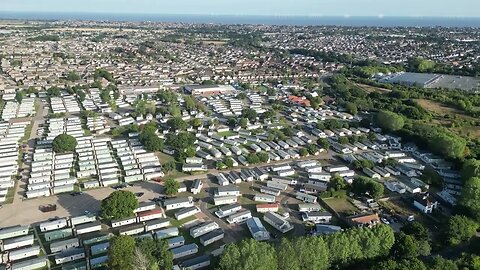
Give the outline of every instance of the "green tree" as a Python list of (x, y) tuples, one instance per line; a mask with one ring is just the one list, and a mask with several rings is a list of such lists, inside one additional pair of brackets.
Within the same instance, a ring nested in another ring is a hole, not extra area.
[(317, 270), (328, 269), (329, 265), (329, 260), (328, 262), (329, 255), (329, 251), (322, 237), (303, 237), (297, 239), (294, 245), (296, 249), (300, 264), (300, 269), (311, 270)]
[(401, 231), (406, 234), (409, 235), (413, 236), (416, 240), (426, 241), (430, 241), (428, 230), (422, 223), (415, 221), (405, 224), (401, 229)]
[(164, 239), (160, 240), (156, 240), (149, 238), (144, 238), (138, 242), (137, 246), (147, 258), (150, 262), (152, 266), (150, 269), (169, 270), (173, 268), (173, 255), (169, 248), (167, 240)]
[(130, 217), (134, 215), (134, 211), (138, 206), (138, 202), (136, 197), (134, 193), (129, 191), (119, 190), (110, 194), (110, 196), (105, 199), (101, 201), (101, 217), (107, 220), (114, 219), (118, 219)]
[(329, 180), (328, 186), (330, 189), (337, 190), (341, 190), (346, 188), (347, 187), (347, 183), (345, 181), (339, 174), (334, 174), (330, 181)]
[(172, 118), (167, 121), (167, 124), (171, 129), (176, 130), (186, 130), (188, 125), (187, 124), (183, 119), (179, 117), (174, 117), (176, 118)]
[(168, 112), (174, 117), (181, 117), (182, 113), (181, 115), (181, 110), (176, 104), (172, 103), (168, 108)]
[(117, 236), (111, 239), (110, 246), (108, 250), (108, 269), (115, 270), (128, 270), (133, 269), (134, 256), (135, 248), (135, 240), (132, 236), (120, 235), (122, 236)]
[(272, 246), (267, 243), (256, 241), (252, 239), (248, 239), (240, 242), (232, 243), (228, 245), (220, 258), (218, 270), (274, 270), (278, 269), (278, 266), (276, 252)]
[(321, 148), (327, 150), (330, 148), (330, 144), (326, 138), (319, 138), (317, 141), (317, 145)]
[(457, 245), (463, 242), (468, 240), (475, 235), (477, 230), (478, 226), (476, 222), (464, 216), (456, 215), (450, 218), (447, 225), (446, 234), (448, 243), (452, 245)]
[(194, 118), (196, 119), (191, 120), (190, 125), (194, 127), (195, 128), (197, 128), (203, 125), (203, 120), (198, 118)]
[(265, 163), (269, 161), (270, 158), (269, 157), (268, 153), (264, 152), (259, 152), (257, 155), (259, 159), (259, 160), (261, 163)]
[(369, 178), (359, 176), (361, 177), (357, 177), (353, 180), (352, 187), (352, 192), (356, 193), (356, 194), (361, 196), (367, 194), (371, 196), (372, 198), (376, 199), (380, 198), (383, 194), (384, 193), (384, 189), (383, 185)]
[(168, 174), (170, 172), (175, 170), (176, 168), (176, 163), (174, 161), (171, 161), (167, 162), (162, 165), (162, 169)]
[(76, 94), (78, 98), (81, 102), (85, 101), (86, 95), (86, 93), (82, 90), (78, 90), (77, 89)]
[(185, 107), (187, 110), (188, 111), (193, 111), (197, 109), (197, 106), (195, 101), (193, 97), (191, 96), (184, 96)]
[(432, 263), (431, 267), (428, 269), (433, 270), (458, 270), (458, 266), (455, 263), (455, 262), (444, 258), (440, 256), (435, 256)]
[(225, 161), (225, 166), (226, 164), (227, 168), (232, 168), (234, 167), (234, 163), (232, 159), (231, 158), (227, 158)]
[(346, 108), (347, 112), (348, 112), (353, 115), (355, 115), (359, 112), (358, 111), (356, 104), (350, 102), (346, 104)]
[(308, 144), (306, 148), (306, 150), (307, 150), (309, 154), (313, 155), (317, 153), (319, 150), (317, 146), (318, 145), (312, 144)]
[(470, 160), (465, 161), (461, 170), (462, 179), (465, 181), (466, 181), (473, 177), (480, 177), (480, 160), (472, 159), (468, 159)]
[(239, 126), (245, 129), (248, 126), (249, 122), (247, 118), (241, 118), (239, 122)]
[(169, 195), (173, 195), (177, 194), (178, 190), (180, 187), (180, 183), (174, 179), (172, 178), (168, 178), (165, 182), (164, 189), (165, 187), (165, 194), (171, 196)]
[(403, 117), (393, 112), (387, 111), (381, 111), (377, 114), (376, 118), (376, 122), (378, 126), (387, 131), (396, 131), (402, 129), (405, 123)]
[(61, 134), (57, 136), (56, 136), (53, 141), (52, 146), (55, 153), (61, 153), (72, 152), (74, 151), (76, 146), (77, 146), (77, 142), (75, 138), (69, 135), (65, 134)]
[(393, 247), (392, 248), (392, 255), (398, 258), (410, 258), (418, 256), (417, 251), (417, 247), (415, 239), (411, 236), (405, 234), (401, 232), (395, 237), (395, 243)]
[(73, 71), (69, 71), (71, 72), (68, 72), (65, 78), (66, 78), (66, 80), (74, 82), (81, 79), (80, 78), (80, 77), (77, 72)]
[(462, 191), (462, 195), (460, 196), (459, 205), (460, 210), (470, 217), (480, 223), (480, 177), (472, 177), (466, 181)]
[(307, 149), (305, 148), (303, 148), (299, 150), (299, 154), (301, 157), (305, 157), (305, 156), (309, 155), (309, 153)]
[(15, 95), (15, 100), (19, 103), (21, 103), (23, 99), (25, 94), (24, 93), (23, 91), (17, 91)]
[(257, 113), (254, 109), (248, 108), (242, 110), (242, 117), (245, 118), (246, 118), (251, 121), (255, 121), (257, 117)]
[(260, 162), (260, 160), (257, 154), (255, 153), (250, 153), (246, 158), (248, 163), (251, 164), (256, 164)]
[(296, 248), (292, 242), (287, 238), (282, 238), (279, 246), (277, 250), (278, 254), (277, 253), (278, 263), (278, 270), (300, 270), (300, 262), (298, 257)]

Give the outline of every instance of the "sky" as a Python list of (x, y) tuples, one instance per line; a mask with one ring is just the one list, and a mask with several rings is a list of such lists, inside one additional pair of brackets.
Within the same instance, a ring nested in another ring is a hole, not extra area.
[(186, 14), (209, 15), (267, 15), (276, 16), (280, 15), (303, 16), (403, 16), (448, 17), (480, 17), (480, 0), (0, 0), (0, 11), (41, 12), (83, 12), (145, 14)]

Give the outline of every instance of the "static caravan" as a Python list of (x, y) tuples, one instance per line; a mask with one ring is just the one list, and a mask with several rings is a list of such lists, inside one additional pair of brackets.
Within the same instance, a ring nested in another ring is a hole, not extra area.
[(263, 193), (270, 195), (277, 196), (279, 196), (281, 191), (278, 189), (273, 188), (264, 186), (263, 186), (260, 188), (260, 192)]
[(98, 221), (92, 221), (94, 222), (85, 223), (77, 225), (74, 229), (76, 235), (80, 235), (93, 232), (101, 231), (102, 227), (102, 223)]
[(195, 215), (200, 212), (200, 209), (198, 207), (194, 206), (190, 207), (184, 208), (178, 211), (174, 214), (176, 219), (179, 220)]
[(194, 194), (198, 194), (200, 193), (203, 186), (203, 184), (201, 180), (200, 179), (196, 179), (196, 181), (195, 179), (190, 187), (190, 192)]
[(3, 228), (0, 229), (0, 240), (4, 240), (10, 238), (11, 238), (28, 235), (27, 234), (29, 233), (30, 227), (29, 225), (23, 226), (18, 225), (18, 226), (7, 227)]
[(276, 201), (276, 197), (271, 195), (263, 194), (256, 194), (254, 197), (254, 201), (261, 202), (263, 202), (272, 203)]
[(149, 211), (139, 212), (137, 214), (137, 222), (141, 222), (164, 217), (162, 209), (154, 209)]
[(164, 206), (167, 211), (170, 210), (182, 208), (190, 207), (194, 206), (193, 199), (194, 198), (189, 197), (187, 198), (178, 198), (168, 199), (163, 202)]
[(167, 238), (174, 237), (179, 235), (179, 231), (177, 227), (174, 227), (170, 228), (159, 230), (155, 232), (154, 233), (156, 239), (158, 240)]
[(200, 236), (200, 242), (203, 246), (207, 246), (211, 244), (224, 238), (224, 233), (222, 229), (217, 229), (215, 230), (210, 232), (204, 235)]
[(209, 265), (210, 267), (210, 256), (206, 255), (204, 255), (202, 256), (197, 257), (187, 260), (186, 260), (180, 263), (180, 269), (183, 270), (194, 270), (208, 267)]
[(256, 207), (256, 211), (259, 213), (274, 212), (278, 212), (279, 208), (279, 204), (275, 203), (272, 203), (268, 204), (257, 204)]
[(34, 246), (18, 249), (8, 252), (8, 260), (12, 262), (24, 259), (31, 257), (37, 256), (39, 255), (41, 250), (39, 245), (35, 245)]
[(73, 235), (72, 230), (71, 228), (65, 228), (59, 230), (49, 231), (44, 234), (44, 237), (46, 241), (52, 241), (61, 239), (72, 236)]
[(296, 199), (300, 200), (307, 203), (316, 203), (317, 201), (317, 196), (314, 196), (309, 194), (298, 192), (296, 194)]
[(111, 227), (114, 228), (118, 227), (132, 224), (136, 223), (136, 217), (131, 217), (129, 218), (122, 219), (116, 220), (112, 220), (111, 223)]
[(11, 265), (11, 269), (14, 270), (24, 270), (41, 269), (45, 268), (47, 265), (48, 260), (47, 257), (38, 257), (40, 258), (36, 258), (25, 260), (20, 262), (12, 263)]
[(300, 212), (305, 212), (320, 211), (322, 209), (320, 205), (315, 203), (304, 203), (302, 204), (298, 204), (298, 208)]
[(170, 249), (179, 247), (184, 245), (185, 243), (185, 238), (182, 236), (178, 236), (176, 237), (170, 238), (167, 240), (169, 248)]
[(78, 238), (71, 238), (73, 239), (68, 239), (55, 242), (52, 242), (50, 245), (50, 252), (53, 253), (63, 252), (65, 250), (72, 248), (79, 247), (80, 245)]
[(118, 235), (134, 235), (139, 234), (145, 231), (144, 225), (142, 224), (133, 224), (135, 225), (130, 225), (118, 228)]
[(170, 220), (167, 218), (158, 218), (160, 219), (156, 219), (145, 222), (145, 231), (151, 231), (170, 226)]
[(68, 227), (68, 223), (67, 219), (63, 218), (61, 219), (59, 219), (47, 222), (44, 222), (39, 225), (39, 228), (41, 232), (45, 232), (63, 228)]
[(63, 251), (63, 252), (56, 255), (55, 256), (55, 263), (57, 264), (61, 264), (85, 258), (85, 253), (84, 248), (74, 248)]
[(216, 196), (212, 199), (214, 200), (214, 205), (219, 206), (217, 205), (221, 205), (237, 203), (238, 199), (237, 196)]
[(90, 263), (91, 269), (93, 269), (105, 266), (107, 264), (108, 260), (108, 256), (107, 255), (99, 257), (91, 258), (90, 259)]
[(239, 188), (235, 186), (228, 186), (224, 187), (218, 187), (215, 192), (214, 196), (216, 197), (229, 196), (241, 196), (241, 194)]
[(192, 228), (190, 228), (190, 235), (194, 238), (200, 237), (201, 236), (209, 232), (219, 228), (219, 226), (216, 222), (212, 221), (207, 221), (209, 222), (204, 222)]
[(318, 180), (327, 182), (330, 181), (331, 177), (331, 174), (327, 173), (310, 173), (308, 176), (309, 179)]
[(241, 223), (252, 217), (251, 212), (248, 210), (244, 210), (246, 211), (240, 211), (236, 213), (231, 215), (226, 219), (229, 224), (234, 224)]
[(217, 211), (215, 211), (215, 215), (220, 218), (223, 218), (236, 213), (242, 209), (241, 205), (240, 205), (236, 203), (235, 204), (223, 206), (224, 207), (219, 207)]
[(276, 229), (283, 233), (285, 233), (293, 229), (294, 227), (284, 218), (278, 214), (271, 212), (267, 212), (264, 216), (264, 221), (271, 225), (272, 226)]
[(101, 243), (93, 245), (90, 247), (91, 255), (94, 256), (100, 254), (102, 254), (108, 252), (108, 248), (110, 247), (110, 242), (103, 242), (105, 243)]
[(282, 183), (275, 181), (267, 181), (267, 187), (280, 190), (286, 190), (288, 186), (287, 184)]
[(27, 235), (14, 238), (10, 238), (3, 241), (2, 250), (6, 251), (19, 248), (21, 247), (33, 245), (34, 243), (34, 236), (32, 233), (31, 235)]
[(92, 214), (86, 214), (88, 215), (84, 215), (70, 218), (69, 221), (70, 226), (74, 227), (74, 226), (82, 224), (96, 221), (96, 216)]
[(188, 244), (171, 250), (173, 254), (173, 259), (178, 259), (183, 257), (192, 255), (197, 253), (198, 251), (198, 246), (195, 244)]

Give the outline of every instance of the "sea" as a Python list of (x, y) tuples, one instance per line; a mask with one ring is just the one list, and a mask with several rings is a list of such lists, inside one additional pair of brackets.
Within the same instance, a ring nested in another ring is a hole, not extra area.
[(360, 27), (364, 26), (373, 27), (465, 27), (480, 28), (480, 17), (476, 18), (466, 17), (350, 17), (306, 16), (264, 16), (236, 15), (192, 15), (170, 14), (128, 14), (98, 13), (79, 13), (15, 12), (0, 11), (0, 19), (39, 20), (74, 20), (97, 21), (120, 21), (143, 22), (191, 23), (218, 24), (247, 24), (270, 25), (287, 25), (310, 26), (349, 26)]

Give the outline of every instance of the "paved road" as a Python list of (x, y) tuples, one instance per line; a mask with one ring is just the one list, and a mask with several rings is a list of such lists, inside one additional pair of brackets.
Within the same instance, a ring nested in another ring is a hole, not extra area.
[(48, 110), (45, 110), (44, 107), (45, 104), (38, 98), (35, 99), (39, 102), (40, 106), (40, 111), (36, 112), (35, 116), (31, 120), (32, 126), (30, 135), (27, 139), (28, 151), (28, 163), (23, 163), (20, 167), (24, 172), (20, 174), (21, 176), (20, 180), (16, 184), (13, 203), (15, 204), (19, 203), (23, 200), (27, 185), (28, 177), (28, 173), (33, 154), (33, 150), (35, 146), (35, 140), (37, 137), (37, 132), (40, 124), (44, 123), (45, 118), (48, 114)]

